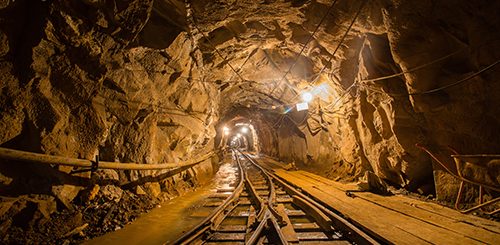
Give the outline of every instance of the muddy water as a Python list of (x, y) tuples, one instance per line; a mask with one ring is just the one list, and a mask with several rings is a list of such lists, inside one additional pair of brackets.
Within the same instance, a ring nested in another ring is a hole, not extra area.
[(236, 166), (230, 163), (230, 159), (226, 159), (221, 166), (211, 185), (177, 198), (171, 200), (143, 215), (132, 223), (127, 225), (122, 229), (101, 236), (87, 242), (84, 244), (171, 244), (186, 231), (195, 226), (207, 216), (213, 209), (213, 207), (204, 207), (208, 197), (218, 190), (233, 187), (237, 180), (237, 170)]

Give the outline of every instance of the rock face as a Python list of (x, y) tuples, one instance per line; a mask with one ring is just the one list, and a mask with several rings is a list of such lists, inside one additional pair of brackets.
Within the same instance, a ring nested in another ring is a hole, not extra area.
[[(12, 1), (2, 8), (1, 39), (1, 93), (0, 142), (4, 147), (75, 158), (94, 159), (97, 154), (104, 161), (148, 163), (182, 162), (213, 150), (213, 122), (217, 120), (215, 86), (202, 82), (200, 71), (202, 63), (193, 39), (186, 31), (186, 22), (172, 23), (162, 18), (167, 4), (141, 0), (124, 2), (106, 1), (38, 1), (34, 7), (30, 1)], [(58, 204), (58, 209), (81, 211), (77, 204), (91, 205), (104, 200), (114, 201), (123, 205), (136, 190), (146, 196), (144, 204), (152, 203), (177, 196), (208, 180), (214, 170), (210, 159), (190, 170), (176, 173), (161, 171), (98, 171), (89, 178), (89, 173), (67, 175), (73, 169), (65, 167), (55, 168), (2, 160), (0, 167), (2, 179), (1, 195), (15, 197), (25, 194), (36, 193)], [(15, 218), (27, 211), (25, 231), (32, 230), (38, 211), (48, 218), (55, 209), (37, 208), (37, 197), (24, 199), (35, 211), (12, 208), (20, 205), (2, 206), (3, 213), (0, 219), (3, 234), (12, 232), (19, 225)], [(159, 22), (165, 39), (158, 41), (151, 40), (151, 31)], [(87, 222), (93, 222), (89, 213), (83, 213)], [(56, 232), (53, 239), (63, 239), (62, 234)]]
[[(200, 10), (216, 6), (209, 3), (194, 5), (199, 24), (212, 42), (239, 71), (242, 81), (224, 64), (222, 57), (205, 55), (207, 62), (212, 62), (214, 70), (208, 75), (221, 82), (222, 99), (221, 110), (223, 115), (242, 116), (256, 124), (264, 152), (290, 162), (294, 161), (303, 167), (335, 179), (355, 180), (370, 170), (389, 184), (425, 194), (434, 194), (433, 177), (438, 185), (435, 190), (441, 200), (454, 200), (458, 184), (438, 166), (432, 163), (428, 155), (415, 147), (416, 143), (427, 145), (446, 162), (453, 165), (450, 152), (444, 149), (448, 144), (464, 154), (498, 153), (500, 138), (495, 132), (499, 129), (498, 98), (499, 84), (493, 81), (499, 75), (498, 62), (498, 29), (500, 22), (493, 10), (499, 10), (499, 4), (486, 1), (472, 3), (449, 1), (408, 2), (394, 1), (374, 1), (366, 3), (362, 1), (338, 1), (315, 33), (316, 27), (330, 7), (330, 1), (314, 1), (268, 2), (260, 4), (258, 13), (252, 10), (256, 5), (218, 1), (223, 7), (216, 9), (214, 15), (206, 15)], [(309, 105), (308, 116), (294, 110), (284, 114), (287, 109), (300, 102), (300, 89), (313, 92), (317, 96)], [(352, 29), (343, 37), (352, 22)]]
[[(0, 143), (2, 147), (76, 158), (94, 159), (97, 154), (104, 161), (149, 163), (181, 162), (220, 147), (221, 136), (219, 128), (226, 123), (246, 122), (254, 124), (262, 152), (337, 180), (354, 181), (363, 176), (375, 176), (391, 185), (426, 194), (434, 192), (433, 173), (437, 184), (436, 191), (441, 200), (453, 200), (457, 184), (416, 147), (415, 143), (425, 144), (449, 163), (449, 152), (441, 149), (449, 144), (463, 154), (497, 153), (500, 146), (500, 114), (499, 83), (494, 81), (500, 74), (498, 67), (493, 66), (479, 74), (474, 74), (496, 62), (500, 56), (498, 1), (381, 1), (341, 0), (333, 2), (324, 0), (302, 1), (163, 0), (93, 1), (37, 1), (17, 0), (0, 3)], [(114, 228), (118, 223), (106, 215), (106, 220), (95, 219), (104, 210), (115, 215), (130, 209), (127, 203), (151, 205), (156, 201), (176, 196), (206, 181), (215, 169), (209, 160), (189, 170), (172, 174), (161, 171), (98, 171), (94, 173), (67, 174), (73, 169), (65, 167), (51, 167), (0, 160), (0, 195), (16, 199), (5, 199), (0, 209), (0, 233), (10, 232), (24, 222), (26, 230), (56, 212), (52, 206), (72, 212), (89, 211), (73, 222), (75, 228), (84, 227), (84, 220), (96, 234)], [(308, 111), (297, 112), (294, 108), (301, 99), (301, 90), (315, 94)], [(111, 228), (95, 230), (96, 225), (109, 224)], [(61, 240), (69, 231), (61, 229)]]

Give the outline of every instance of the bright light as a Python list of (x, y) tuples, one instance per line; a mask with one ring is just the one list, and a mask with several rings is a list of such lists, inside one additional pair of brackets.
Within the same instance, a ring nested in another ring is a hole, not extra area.
[(224, 135), (227, 136), (228, 136), (230, 132), (228, 131), (224, 131)]
[(297, 111), (301, 111), (309, 109), (308, 108), (308, 103), (304, 102), (305, 103), (300, 103), (296, 104)]
[(248, 128), (246, 127), (242, 127), (241, 130), (241, 132), (245, 134), (248, 133)]
[(225, 126), (223, 128), (224, 133), (225, 132), (229, 132), (229, 128)]
[(313, 97), (313, 95), (309, 92), (304, 92), (301, 97), (302, 97), (302, 98), (304, 102), (308, 102), (312, 101)]
[(242, 135), (239, 133), (237, 133), (236, 136), (238, 138), (240, 138)]

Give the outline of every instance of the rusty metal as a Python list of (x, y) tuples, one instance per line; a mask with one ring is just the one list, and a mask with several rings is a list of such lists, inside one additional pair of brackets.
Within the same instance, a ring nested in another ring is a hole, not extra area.
[[(276, 183), (284, 188), (291, 195), (297, 197), (302, 201), (302, 205), (307, 206), (311, 209), (319, 210), (317, 215), (322, 213), (331, 219), (331, 224), (338, 230), (342, 231), (344, 235), (348, 240), (353, 242), (357, 244), (380, 244), (379, 242), (358, 227), (341, 216), (335, 213), (321, 204), (317, 201), (308, 196), (303, 193), (298, 189), (294, 187), (289, 183), (275, 175), (269, 171), (265, 170), (253, 159), (246, 154), (243, 155), (253, 164), (258, 166), (264, 170)], [(383, 241), (385, 240), (381, 237), (377, 237), (377, 234), (371, 234), (375, 237)], [(329, 230), (333, 227), (329, 227), (328, 230)]]
[[(500, 184), (497, 182), (496, 184), (486, 183), (478, 179), (472, 179), (462, 174), (462, 166), (469, 164), (476, 165), (476, 160), (480, 159), (484, 160), (489, 159), (489, 161), (493, 159), (497, 161), (500, 160), (500, 155), (489, 155), (485, 154), (471, 155), (461, 155), (449, 146), (449, 150), (454, 154), (449, 155), (455, 160), (455, 172), (449, 167), (453, 164), (447, 164), (443, 162), (425, 146), (419, 144), (415, 145), (427, 153), (442, 167), (452, 176), (459, 180), (460, 180), (460, 185), (454, 205), (455, 209), (463, 213), (468, 213), (480, 209), (487, 214), (494, 214), (500, 212), (500, 208), (490, 212), (484, 211), (485, 207), (492, 205), (500, 201), (500, 197), (494, 198), (486, 202), (483, 202), (484, 193), (484, 189), (492, 190), (500, 193)], [(460, 209), (460, 202), (463, 196), (465, 186), (465, 182), (479, 187), (478, 205), (468, 209)], [(481, 167), (489, 168), (488, 164)], [(498, 166), (492, 166), (497, 169), (498, 169)]]
[[(206, 218), (195, 227), (175, 241), (174, 244), (189, 244), (200, 238), (203, 235), (209, 230), (213, 230), (220, 224), (220, 220), (224, 218), (229, 212), (225, 214), (223, 212), (229, 205), (234, 204), (237, 200), (243, 189), (243, 184), (244, 174), (243, 169), (238, 161), (237, 161), (240, 171), (240, 179), (238, 185), (230, 196)], [(223, 214), (223, 218), (219, 217)]]
[[(334, 219), (337, 215), (315, 202), (275, 176), (269, 171), (258, 164), (247, 155), (235, 150), (233, 154), (240, 170), (240, 182), (237, 189), (239, 194), (231, 196), (208, 217), (201, 223), (174, 243), (179, 244), (227, 243), (236, 244), (297, 244), (305, 241), (311, 244), (329, 242), (352, 242), (356, 244), (377, 244), (379, 243), (342, 218)], [(241, 218), (246, 219), (246, 224), (233, 225)], [(248, 160), (240, 163), (240, 158), (244, 158)], [(246, 216), (240, 213), (246, 211)]]

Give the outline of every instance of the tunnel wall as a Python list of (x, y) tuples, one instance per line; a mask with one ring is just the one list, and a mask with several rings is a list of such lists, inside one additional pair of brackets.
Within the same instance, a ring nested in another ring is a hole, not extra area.
[[(162, 26), (166, 31), (157, 35), (176, 34), (162, 41), (163, 50), (140, 46), (150, 34), (142, 32), (144, 26), (149, 25), (149, 15), (153, 8), (153, 1), (140, 1), (119, 2), (110, 1), (11, 1), (1, 7), (1, 90), (0, 145), (4, 147), (45, 154), (94, 160), (97, 154), (102, 161), (148, 163), (183, 162), (213, 150), (213, 145), (216, 99), (214, 86), (200, 82), (199, 65), (192, 37), (173, 24)], [(91, 224), (86, 230), (90, 237), (121, 227), (155, 204), (182, 194), (208, 181), (217, 167), (210, 159), (189, 170), (173, 173), (162, 171), (127, 171), (101, 170), (70, 175), (71, 167), (56, 166), (52, 167), (2, 160), (0, 166), (1, 193), (0, 236), (5, 242), (24, 243), (30, 240), (60, 243), (61, 236), (84, 223)], [(64, 222), (67, 217), (76, 217), (73, 223)], [(101, 218), (111, 216), (109, 221), (103, 222)], [(30, 237), (45, 234), (51, 237)], [(26, 236), (15, 232), (28, 232)], [(50, 214), (59, 217), (51, 220)], [(58, 210), (69, 210), (61, 214)]]
[[(492, 64), (500, 57), (498, 49), (498, 35), (499, 20), (491, 9), (498, 9), (498, 3), (487, 1), (470, 2), (440, 1), (411, 2), (377, 1), (366, 5), (362, 13), (368, 14), (358, 19), (351, 31), (352, 35), (348, 36), (336, 58), (332, 74), (325, 74), (319, 81), (328, 83), (333, 97), (326, 100), (316, 99), (310, 103), (309, 117), (306, 123), (295, 125), (289, 122), (284, 124), (273, 137), (277, 143), (279, 152), (273, 150), (266, 152), (289, 162), (294, 161), (305, 168), (335, 179), (355, 180), (370, 170), (389, 184), (428, 194), (434, 192), (434, 180), (439, 199), (453, 201), (459, 185), (414, 144), (419, 143), (426, 145), (450, 166), (455, 165), (446, 146), (451, 146), (463, 154), (498, 153), (500, 138), (496, 132), (500, 128), (499, 121), (498, 93), (500, 86), (496, 81), (500, 73), (499, 68), (493, 68), (464, 81), (454, 84)], [(335, 23), (349, 23), (355, 12), (358, 2), (349, 7), (343, 2), (335, 7), (345, 10), (337, 15)], [(305, 16), (304, 27), (316, 17), (314, 10), (321, 3), (314, 3), (302, 9)], [(328, 21), (326, 27), (329, 33), (342, 33), (346, 30)], [(386, 76), (408, 70), (412, 72), (379, 81), (361, 81)], [(322, 46), (334, 51), (336, 42), (332, 42), (331, 47), (322, 36)], [(291, 38), (295, 38), (294, 28), (300, 27), (290, 25), (292, 30)], [(328, 108), (334, 102), (338, 102), (335, 106)], [(444, 87), (434, 92), (430, 90)], [(476, 201), (468, 196), (470, 202)], [(264, 151), (270, 147), (261, 147)], [(315, 59), (311, 56), (305, 59)]]

